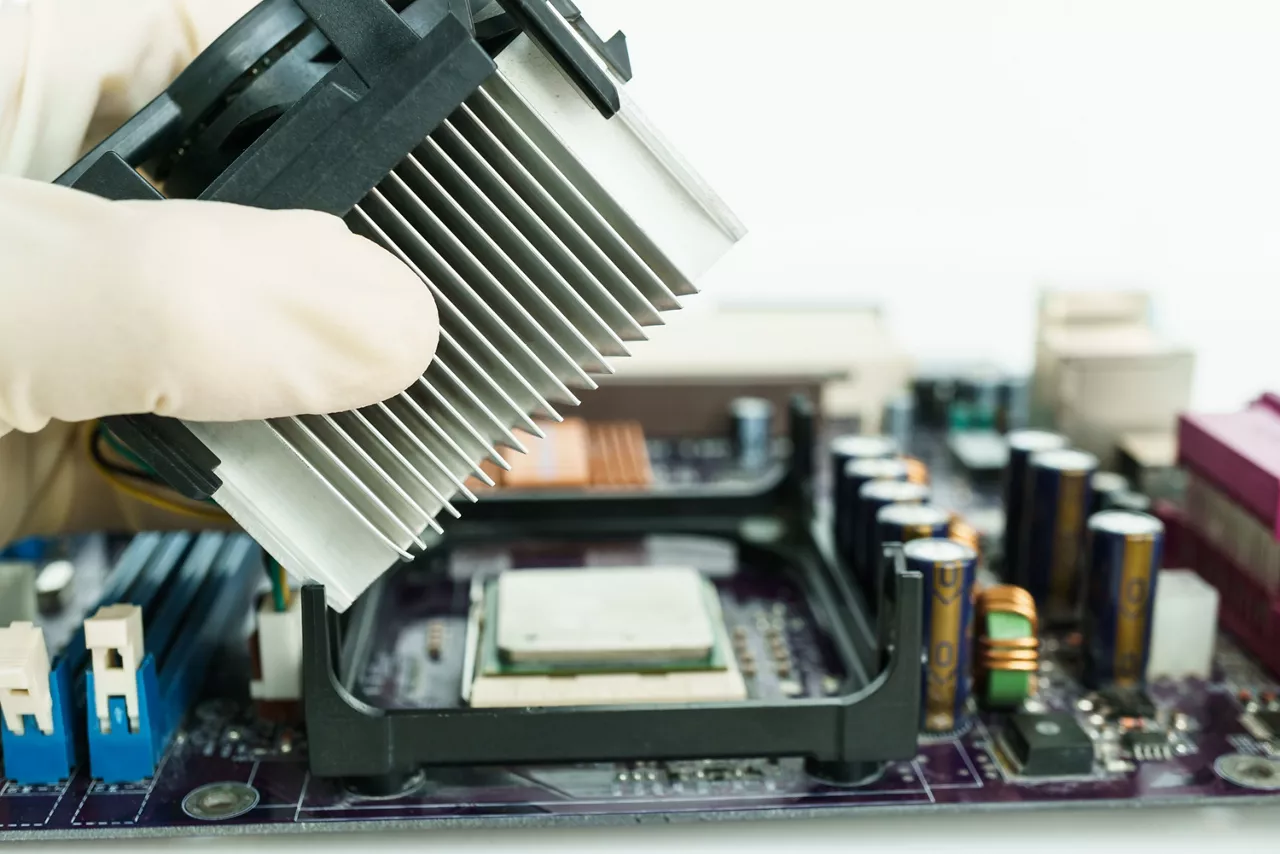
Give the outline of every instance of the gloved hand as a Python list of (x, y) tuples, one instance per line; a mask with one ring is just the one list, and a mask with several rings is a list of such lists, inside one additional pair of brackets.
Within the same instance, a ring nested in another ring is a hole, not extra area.
[(191, 520), (165, 517), (111, 488), (90, 466), (73, 423), (114, 414), (150, 412), (196, 420), (237, 420), (346, 410), (383, 400), (411, 385), (431, 361), (438, 335), (437, 314), (428, 290), (406, 266), (370, 242), (349, 233), (338, 218), (310, 212), (276, 212), (191, 201), (111, 202), (46, 183), (72, 164), (93, 139), (102, 137), (154, 97), (189, 60), (252, 5), (251, 0), (0, 0), (0, 544), (22, 535), (102, 528), (166, 527)]

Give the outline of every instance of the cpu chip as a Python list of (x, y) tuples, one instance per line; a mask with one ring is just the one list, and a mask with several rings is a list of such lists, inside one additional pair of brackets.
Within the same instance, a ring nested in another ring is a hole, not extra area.
[(746, 699), (746, 687), (730, 649), (717, 594), (713, 586), (694, 569), (677, 567), (590, 569), (536, 569), (508, 571), (485, 585), (474, 643), (474, 678), (470, 686), (469, 703), (474, 707), (596, 705), (608, 704), (729, 701)]

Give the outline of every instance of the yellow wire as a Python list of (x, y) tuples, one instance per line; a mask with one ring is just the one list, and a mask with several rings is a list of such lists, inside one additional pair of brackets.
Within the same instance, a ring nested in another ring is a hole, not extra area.
[(292, 592), (289, 585), (289, 577), (283, 566), (277, 563), (276, 567), (278, 575), (278, 582), (281, 593), (281, 602), (283, 611), (288, 611), (291, 603)]
[(200, 508), (183, 505), (177, 501), (153, 493), (102, 465), (93, 453), (97, 439), (97, 422), (92, 422), (87, 426), (85, 443), (89, 459), (96, 471), (116, 489), (133, 498), (147, 504), (169, 512), (209, 521), (224, 521), (229, 517), (223, 511), (211, 508)]

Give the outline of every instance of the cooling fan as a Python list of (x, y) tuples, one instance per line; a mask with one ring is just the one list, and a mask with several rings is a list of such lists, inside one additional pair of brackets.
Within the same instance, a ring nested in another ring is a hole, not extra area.
[(264, 0), (199, 57), (166, 91), (58, 180), (112, 199), (200, 198), (272, 208), (306, 208), (342, 215), (353, 230), (384, 246), (414, 270), (437, 299), (442, 325), (438, 355), (419, 382), (399, 396), (362, 411), (255, 422), (192, 423), (139, 414), (113, 419), (108, 426), (177, 490), (190, 497), (211, 497), (295, 575), (323, 583), (330, 606), (342, 611), (387, 568), (424, 550), (441, 514), (459, 515), (454, 503), (476, 499), (465, 484), (486, 459), (505, 467), (498, 446), (522, 449), (514, 429), (540, 434), (534, 417), (559, 419), (558, 407), (577, 404), (576, 394), (655, 324), (744, 233), (736, 218), (651, 126), (624, 92), (631, 68), (622, 34), (603, 41), (567, 0), (503, 0), (471, 6), (464, 0)]

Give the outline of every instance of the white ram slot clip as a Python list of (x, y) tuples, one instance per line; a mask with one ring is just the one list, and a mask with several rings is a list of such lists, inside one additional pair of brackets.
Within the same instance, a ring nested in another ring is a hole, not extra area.
[[(567, 358), (526, 313), (508, 297), (501, 306), (514, 306), (511, 315), (524, 331), (519, 334), (472, 287), (408, 222), (376, 189), (364, 203), (368, 211), (358, 207), (353, 212), (377, 240), (397, 254), (431, 289), (441, 307), (442, 329), (455, 329), (480, 345), (476, 350), (492, 353), (511, 366), (512, 377), (541, 400), (546, 395), (562, 401), (576, 400), (564, 380), (579, 380), (581, 370), (556, 370)], [(379, 219), (406, 241), (407, 246), (403, 246), (370, 217), (370, 211), (377, 213)], [(543, 352), (539, 355), (525, 339), (525, 334), (532, 336)], [(549, 355), (552, 365), (543, 359)]]
[(571, 331), (569, 320), (549, 307), (512, 288), (516, 276), (503, 274), (505, 268), (491, 256), (482, 259), (476, 256), (421, 198), (416, 195), (395, 172), (374, 192), (393, 207), (397, 218), (388, 224), (391, 235), (404, 242), (416, 238), (429, 245), (470, 287), (471, 292), (477, 295), (476, 310), (494, 312), (524, 336), (532, 336), (529, 344), (544, 362), (555, 369), (558, 377), (565, 381), (590, 382), (586, 372), (603, 363), (603, 358), (584, 337)]
[(137, 680), (138, 670), (145, 656), (142, 609), (133, 604), (115, 604), (101, 607), (83, 623), (84, 643), (90, 653), (94, 686), (93, 709), (102, 733), (111, 733), (109, 698), (115, 697), (122, 698), (125, 702), (130, 731), (138, 732), (140, 728), (140, 709)]
[[(579, 314), (599, 324), (608, 334), (592, 333), (590, 325), (583, 328), (585, 333), (606, 356), (625, 356), (627, 352), (621, 342), (646, 340), (644, 330), (594, 277), (571, 281), (533, 241), (526, 231), (539, 232), (537, 222), (532, 229), (521, 229), (456, 166), (432, 137), (418, 148), (418, 157), (407, 157), (406, 165), (421, 172), (420, 180), (430, 179), (462, 209), (480, 229), (518, 263), (528, 277), (568, 315), (576, 319)], [(457, 134), (447, 120), (435, 132), (434, 137), (444, 137)]]
[(558, 167), (514, 120), (489, 92), (482, 88), (467, 103), (477, 120), (479, 132), (467, 137), (490, 163), (557, 232), (570, 246), (574, 230), (565, 224), (566, 219), (588, 236), (590, 241), (655, 305), (662, 310), (674, 310), (680, 307), (677, 294)]
[(50, 689), (50, 660), (42, 629), (29, 622), (14, 622), (6, 627), (0, 627), (0, 713), (8, 729), (15, 735), (24, 735), (26, 731), (26, 716), (34, 717), (37, 730), (46, 735), (52, 734), (54, 729), (52, 697)]
[[(645, 277), (663, 304), (657, 305), (651, 301), (536, 180), (465, 103), (431, 138), (459, 170), (532, 241), (536, 242), (547, 257), (558, 259), (563, 273), (570, 281), (581, 280), (585, 285), (604, 288), (642, 326), (661, 325), (665, 322), (660, 313), (661, 308), (675, 309), (680, 307), (678, 301), (651, 272)], [(512, 179), (505, 178), (468, 137), (475, 138), (499, 159)], [(513, 186), (517, 184), (526, 187), (526, 192), (534, 201), (527, 201)]]

